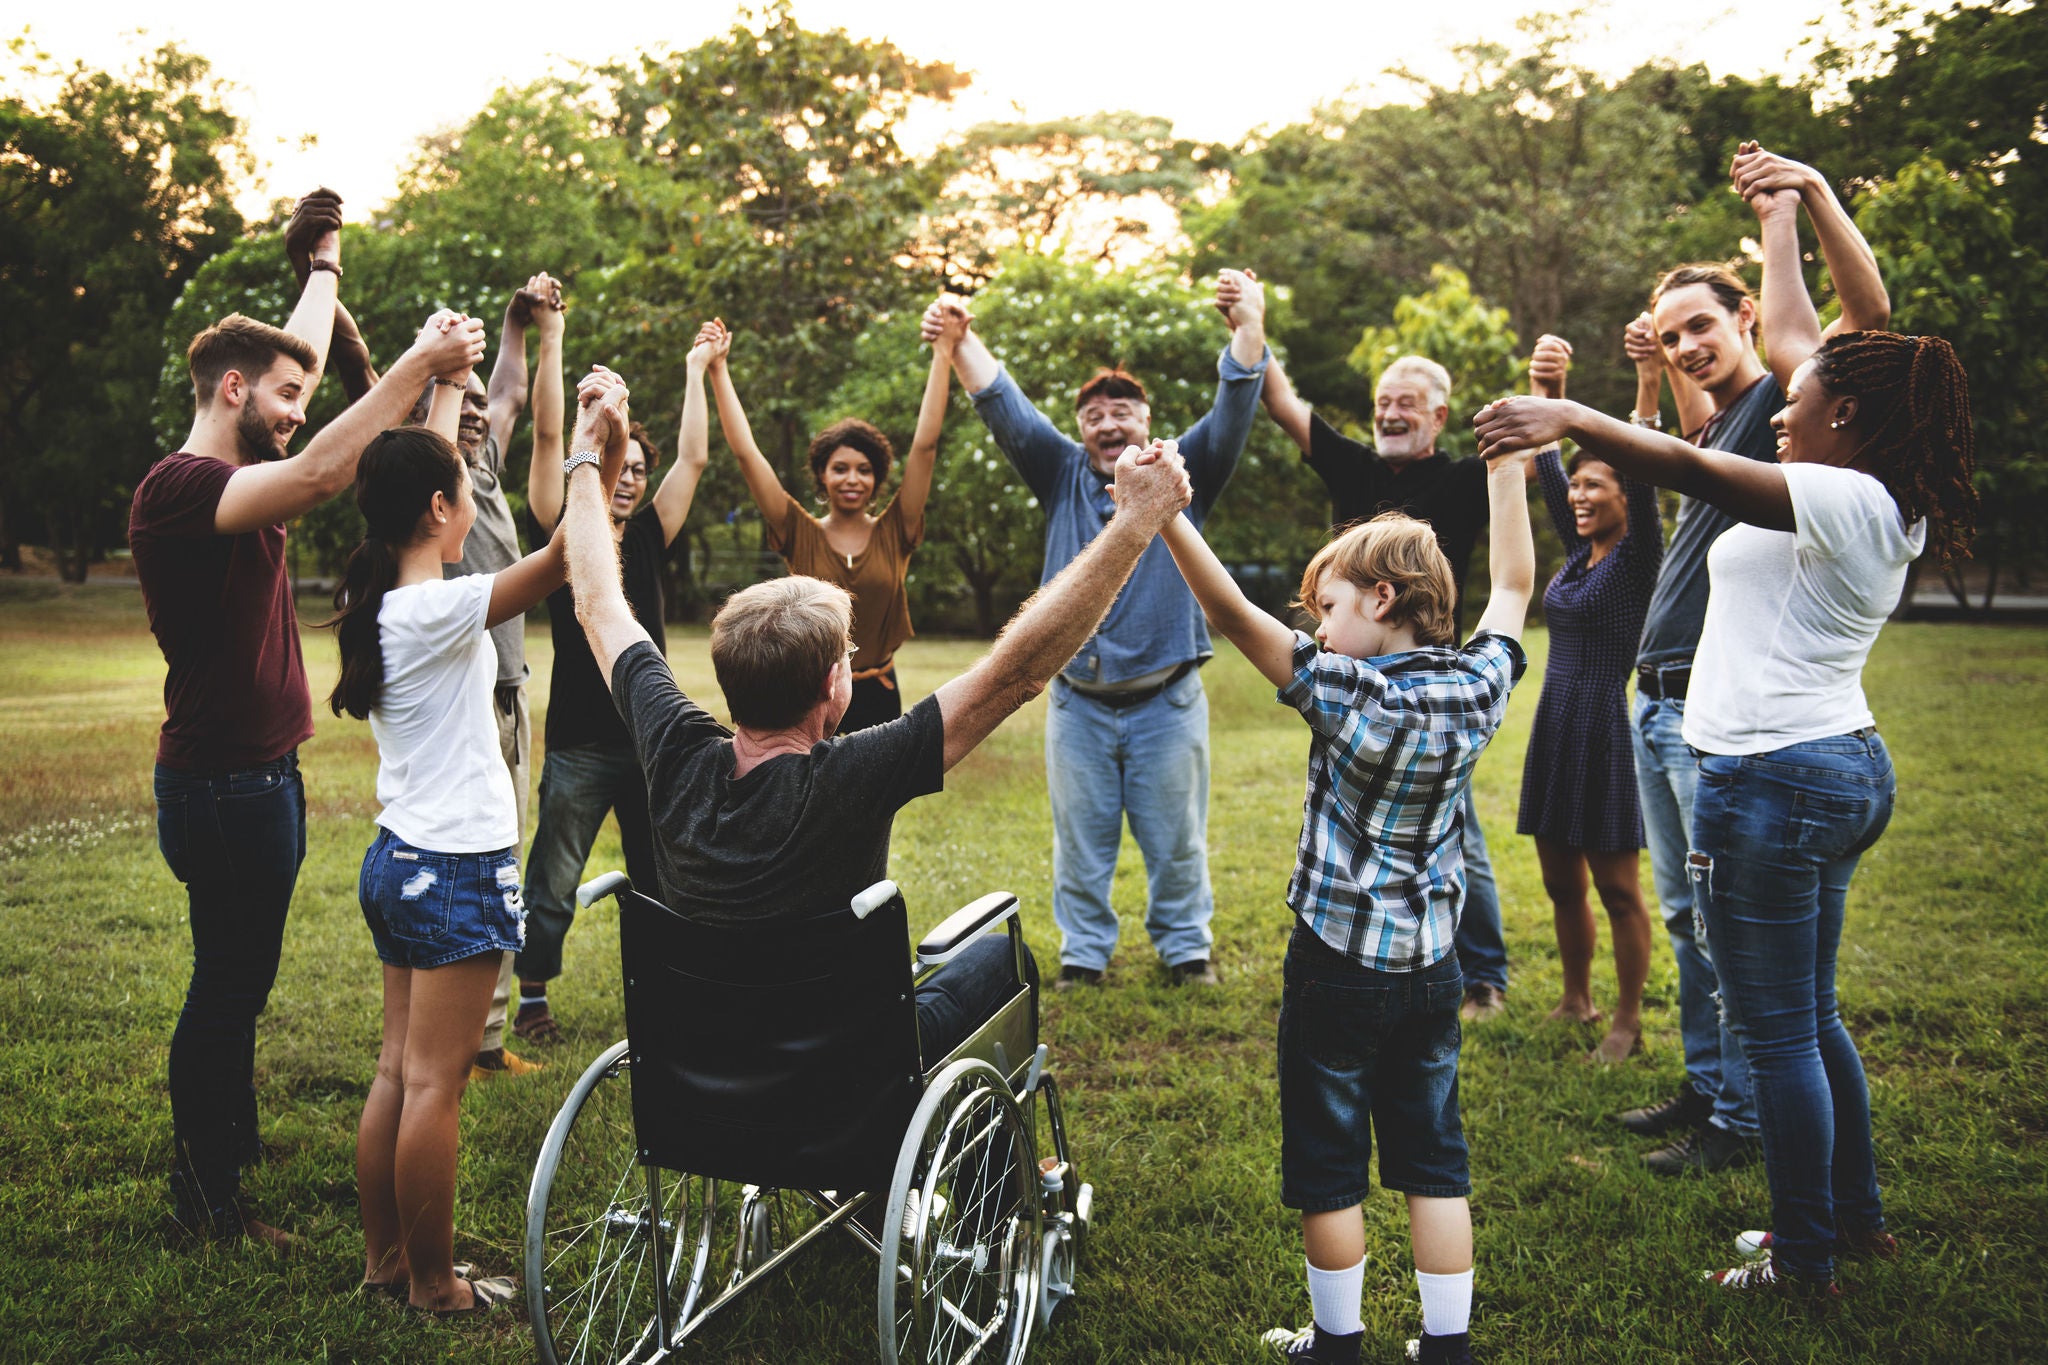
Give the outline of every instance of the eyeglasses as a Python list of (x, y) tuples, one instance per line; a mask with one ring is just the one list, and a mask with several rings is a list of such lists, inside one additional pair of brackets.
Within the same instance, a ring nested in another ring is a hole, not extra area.
[(628, 478), (638, 481), (645, 481), (648, 475), (645, 467), (628, 464), (623, 467), (621, 478)]

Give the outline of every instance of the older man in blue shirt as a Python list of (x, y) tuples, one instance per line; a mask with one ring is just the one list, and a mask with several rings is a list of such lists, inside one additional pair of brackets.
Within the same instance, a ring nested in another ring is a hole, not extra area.
[[(1060, 988), (1101, 983), (1120, 931), (1108, 897), (1126, 816), (1144, 858), (1148, 881), (1147, 930), (1161, 959), (1180, 984), (1215, 984), (1210, 958), (1213, 903), (1206, 857), (1209, 763), (1207, 703), (1197, 669), (1213, 654), (1203, 615), (1162, 541), (1146, 550), (1104, 623), (1053, 682), (1044, 741), (1054, 829), (1054, 917), (1062, 932)], [(1142, 383), (1120, 370), (1100, 370), (1077, 394), (1078, 441), (1061, 432), (1028, 399), (970, 326), (954, 350), (953, 367), (998, 445), (1037, 498), (1047, 517), (1043, 581), (1050, 581), (1097, 536), (1115, 511), (1110, 491), (1119, 454), (1150, 439), (1150, 411)], [(1263, 291), (1254, 279), (1226, 271), (1235, 299), (1226, 311), (1233, 337), (1218, 361), (1219, 382), (1212, 409), (1177, 439), (1194, 489), (1187, 515), (1200, 527), (1236, 466), (1256, 413), (1266, 364)], [(925, 331), (935, 334), (948, 312), (967, 313), (960, 301), (942, 297), (926, 312)]]

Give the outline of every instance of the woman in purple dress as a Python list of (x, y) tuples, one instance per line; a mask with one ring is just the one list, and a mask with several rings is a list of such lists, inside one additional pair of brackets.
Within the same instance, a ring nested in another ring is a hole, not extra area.
[[(1532, 463), (1567, 558), (1543, 595), (1550, 646), (1525, 764), (1517, 832), (1533, 835), (1553, 915), (1563, 974), (1563, 996), (1550, 1018), (1592, 1024), (1603, 1017), (1592, 1001), (1590, 975), (1598, 934), (1588, 896), (1588, 877), (1609, 917), (1620, 993), (1608, 1033), (1591, 1055), (1602, 1063), (1621, 1061), (1640, 1047), (1641, 1001), (1651, 950), (1651, 926), (1637, 871), (1643, 833), (1624, 694), (1664, 548), (1656, 491), (1580, 451), (1564, 464), (1556, 447), (1538, 453)], [(1570, 347), (1554, 337), (1540, 339), (1531, 363), (1532, 388), (1561, 398)]]

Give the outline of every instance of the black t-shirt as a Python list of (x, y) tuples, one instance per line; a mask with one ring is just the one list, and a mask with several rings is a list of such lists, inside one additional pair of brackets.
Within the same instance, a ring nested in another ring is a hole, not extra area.
[(1311, 444), (1304, 461), (1322, 478), (1333, 499), (1333, 527), (1342, 527), (1387, 511), (1398, 511), (1430, 523), (1452, 568), (1459, 592), (1460, 634), (1463, 585), (1477, 537), (1490, 519), (1486, 461), (1476, 457), (1454, 459), (1439, 452), (1397, 467), (1384, 460), (1373, 446), (1344, 436), (1317, 414), (1311, 413)]
[(927, 697), (902, 718), (817, 744), (806, 753), (772, 757), (735, 781), (731, 733), (681, 693), (663, 656), (636, 642), (614, 662), (613, 694), (646, 776), (655, 858), (665, 904), (681, 915), (715, 925), (809, 918), (848, 904), (855, 895), (887, 876), (890, 827), (900, 806), (943, 788), (944, 724), (936, 697)]
[[(547, 598), (554, 652), (550, 698), (545, 723), (545, 743), (549, 749), (596, 745), (626, 747), (630, 741), (575, 614), (573, 590), (566, 584)], [(627, 519), (620, 542), (623, 589), (635, 617), (648, 632), (658, 652), (665, 652), (664, 608), (659, 565), (667, 547), (659, 517), (651, 504)]]
[[(1637, 654), (1638, 663), (1688, 664), (1697, 650), (1709, 594), (1708, 551), (1721, 534), (1736, 523), (1735, 518), (1708, 503), (1684, 496), (1649, 606)], [(1777, 463), (1776, 440), (1769, 421), (1784, 405), (1784, 394), (1775, 377), (1767, 373), (1712, 419), (1699, 442), (1703, 448), (1738, 454), (1761, 461)]]

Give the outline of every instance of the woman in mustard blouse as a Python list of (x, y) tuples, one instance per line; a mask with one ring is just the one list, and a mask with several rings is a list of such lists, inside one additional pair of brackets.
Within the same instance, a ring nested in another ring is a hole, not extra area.
[(913, 439), (896, 495), (878, 513), (871, 510), (895, 459), (891, 443), (881, 431), (861, 419), (842, 419), (815, 435), (809, 447), (809, 464), (825, 512), (815, 516), (787, 492), (755, 441), (726, 364), (733, 334), (715, 318), (702, 327), (695, 342), (712, 344), (709, 370), (721, 425), (765, 523), (768, 546), (782, 556), (793, 573), (819, 578), (845, 588), (854, 600), (853, 696), (837, 733), (845, 734), (897, 718), (903, 709), (894, 666), (894, 653), (912, 634), (905, 585), (910, 557), (924, 539), (924, 515), (949, 391), (951, 352), (958, 338), (956, 327), (937, 339)]

